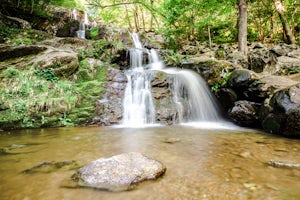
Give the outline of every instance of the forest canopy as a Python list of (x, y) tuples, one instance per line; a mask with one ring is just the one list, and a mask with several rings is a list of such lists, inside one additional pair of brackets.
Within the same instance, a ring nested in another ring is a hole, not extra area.
[[(19, 6), (29, 9), (38, 10), (41, 5), (48, 4), (70, 8), (76, 8), (87, 11), (90, 18), (104, 21), (104, 22), (128, 28), (132, 31), (153, 31), (163, 33), (171, 44), (175, 46), (180, 42), (197, 40), (200, 41), (206, 41), (210, 35), (212, 40), (219, 43), (228, 42), (233, 42), (237, 40), (237, 31), (238, 0), (135, 0), (39, 0), (15, 0)], [(283, 27), (284, 21), (296, 39), (298, 44), (300, 41), (300, 4), (298, 0), (246, 0), (248, 17), (247, 20), (247, 41), (276, 42), (286, 40), (286, 33)], [(279, 2), (283, 9), (281, 15), (276, 6)]]

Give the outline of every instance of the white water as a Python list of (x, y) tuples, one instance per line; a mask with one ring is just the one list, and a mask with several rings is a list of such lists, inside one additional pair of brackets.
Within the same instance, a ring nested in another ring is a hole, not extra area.
[(89, 21), (87, 12), (85, 10), (84, 13), (84, 24), (88, 26), (89, 25)]
[(76, 32), (78, 38), (86, 39), (85, 38), (85, 26), (84, 22), (80, 21), (79, 30), (77, 31)]
[(124, 111), (123, 112), (123, 124), (127, 126), (142, 126), (146, 124), (153, 124), (155, 121), (155, 109), (151, 89), (151, 82), (154, 72), (150, 71), (144, 70), (143, 65), (143, 54), (144, 50), (140, 41), (137, 34), (132, 34), (132, 38), (134, 47), (130, 49), (130, 61), (131, 69), (126, 72), (127, 79), (128, 81), (126, 86), (124, 99), (123, 104)]
[[(224, 122), (219, 113), (218, 112), (216, 103), (204, 80), (196, 73), (190, 70), (180, 70), (176, 68), (165, 68), (156, 51), (152, 49), (150, 50), (144, 49), (139, 39), (138, 35), (134, 33), (132, 36), (134, 47), (129, 50), (130, 56), (130, 62), (131, 68), (126, 73), (128, 82), (126, 86), (123, 104), (123, 126), (138, 127), (155, 124), (155, 113), (156, 113), (151, 90), (151, 81), (157, 71), (162, 71), (166, 73), (170, 76), (173, 99), (176, 106), (178, 123), (187, 125), (189, 122), (195, 126), (195, 123), (202, 123), (214, 124), (217, 122)], [(144, 63), (143, 56), (147, 52), (149, 63)]]

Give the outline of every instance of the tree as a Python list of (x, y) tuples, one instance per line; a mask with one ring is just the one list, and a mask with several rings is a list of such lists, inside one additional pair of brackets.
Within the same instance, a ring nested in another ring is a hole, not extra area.
[(241, 51), (246, 57), (247, 55), (247, 6), (245, 0), (238, 0), (238, 11), (239, 9), (238, 16), (238, 45), (239, 51)]
[(276, 10), (279, 16), (283, 27), (283, 31), (286, 36), (287, 40), (287, 43), (292, 44), (296, 44), (296, 40), (294, 35), (288, 24), (287, 20), (284, 13), (285, 9), (283, 5), (280, 0), (273, 0), (273, 1), (275, 5)]

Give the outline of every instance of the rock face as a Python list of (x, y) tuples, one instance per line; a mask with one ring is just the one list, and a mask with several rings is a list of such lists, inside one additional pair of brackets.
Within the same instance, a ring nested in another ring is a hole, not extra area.
[(73, 180), (77, 181), (80, 186), (88, 187), (107, 190), (112, 191), (120, 191), (129, 190), (133, 188), (138, 183), (147, 180), (152, 180), (156, 179), (164, 174), (167, 168), (161, 163), (157, 161), (151, 159), (141, 154), (141, 153), (132, 152), (118, 155), (108, 158), (101, 158), (97, 160), (91, 162), (77, 171), (77, 173), (72, 176)]

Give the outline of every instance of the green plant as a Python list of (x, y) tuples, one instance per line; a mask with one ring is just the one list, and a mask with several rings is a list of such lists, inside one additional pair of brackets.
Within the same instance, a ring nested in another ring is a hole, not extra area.
[(99, 33), (99, 27), (93, 27), (92, 29), (91, 27), (90, 34), (90, 35), (93, 40), (96, 39)]
[(24, 117), (22, 121), (22, 125), (21, 126), (25, 128), (29, 128), (34, 127), (35, 119), (31, 119), (28, 117)]
[(57, 78), (54, 72), (54, 69), (52, 68), (46, 68), (48, 69), (43, 69), (35, 70), (35, 75), (43, 78), (50, 82), (54, 82), (58, 80), (58, 76)]
[(67, 114), (65, 113), (64, 112), (63, 117), (60, 117), (59, 120), (61, 125), (64, 126), (72, 126), (75, 124), (73, 124), (71, 119), (69, 118), (67, 118)]
[(7, 78), (15, 78), (19, 76), (20, 72), (15, 66), (10, 66), (5, 70), (3, 71), (2, 75)]
[(26, 45), (30, 45), (34, 43), (32, 39), (26, 38), (18, 38), (14, 40), (13, 41), (13, 45), (20, 45), (25, 44)]

